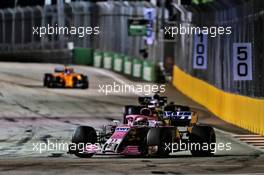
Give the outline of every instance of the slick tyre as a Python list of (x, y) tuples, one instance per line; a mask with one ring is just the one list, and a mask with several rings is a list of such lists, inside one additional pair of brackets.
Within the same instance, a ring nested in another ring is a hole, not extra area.
[(88, 77), (86, 76), (82, 76), (82, 83), (83, 81), (82, 85), (82, 89), (88, 89), (89, 88), (89, 84)]
[(78, 87), (79, 81), (77, 77), (73, 77), (72, 79), (73, 83), (73, 88), (80, 88)]
[(166, 146), (172, 143), (172, 134), (170, 129), (168, 128), (152, 128), (148, 131), (147, 136), (147, 146), (157, 146), (158, 148), (157, 152), (149, 156), (155, 156), (155, 155), (159, 157), (167, 157), (171, 151), (169, 147)]
[(43, 86), (46, 87), (47, 87), (49, 83), (52, 79), (52, 75), (50, 74), (45, 74), (43, 80)]
[(89, 126), (78, 126), (80, 127), (76, 128), (75, 132), (72, 138), (72, 143), (78, 145), (76, 150), (75, 151), (71, 150), (77, 157), (84, 158), (89, 158), (93, 156), (95, 154), (93, 153), (89, 153), (91, 154), (86, 153), (82, 153), (85, 145), (90, 144), (95, 144), (97, 141), (97, 135), (95, 129)]
[(189, 142), (192, 145), (197, 145), (195, 146), (196, 147), (192, 146), (191, 150), (190, 150), (193, 156), (200, 157), (206, 157), (213, 156), (215, 151), (216, 136), (213, 128), (209, 126), (201, 126), (197, 125), (192, 128), (192, 132), (190, 133)]
[(89, 87), (89, 85), (87, 81), (85, 81), (82, 86), (82, 89), (88, 89)]

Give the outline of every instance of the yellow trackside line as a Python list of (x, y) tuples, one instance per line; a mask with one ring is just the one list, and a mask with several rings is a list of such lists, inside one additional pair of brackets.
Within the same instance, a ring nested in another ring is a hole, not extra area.
[(263, 137), (255, 138), (257, 137), (253, 138), (238, 138), (241, 140), (263, 140), (264, 143), (264, 138)]
[(248, 135), (244, 134), (246, 135), (242, 134), (240, 135), (232, 135), (232, 136), (237, 138), (244, 137), (263, 137), (260, 135)]
[(244, 139), (244, 142), (253, 144), (256, 143), (264, 143), (264, 140), (247, 140), (245, 141)]
[(198, 103), (205, 107), (214, 114), (219, 117), (225, 121), (249, 130), (260, 135), (264, 135), (264, 100), (260, 99), (252, 98), (240, 95), (229, 93), (219, 89), (205, 82), (186, 73), (179, 68), (175, 64), (173, 74), (173, 85), (184, 94)]

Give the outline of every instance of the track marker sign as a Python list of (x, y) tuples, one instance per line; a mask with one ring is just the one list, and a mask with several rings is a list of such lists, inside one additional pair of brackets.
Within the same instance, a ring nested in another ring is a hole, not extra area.
[(193, 52), (194, 50), (193, 61), (193, 68), (196, 69), (207, 69), (207, 44), (208, 36), (205, 34), (199, 33), (201, 34), (195, 34), (194, 37), (194, 45)]
[(149, 21), (149, 22), (147, 26), (147, 31), (146, 42), (148, 45), (152, 45), (154, 43), (155, 37), (154, 25), (156, 18), (156, 9), (154, 8), (144, 8), (144, 19)]
[(146, 36), (147, 34), (147, 28), (149, 21), (144, 19), (128, 19), (128, 36)]
[(250, 43), (233, 43), (233, 78), (235, 81), (244, 80), (252, 80), (252, 44)]

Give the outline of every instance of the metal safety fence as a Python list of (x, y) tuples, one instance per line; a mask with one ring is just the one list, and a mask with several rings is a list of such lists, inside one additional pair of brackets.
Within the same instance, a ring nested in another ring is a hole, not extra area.
[[(160, 19), (160, 9), (145, 1), (117, 1), (113, 1), (93, 3), (80, 1), (63, 4), (63, 8), (56, 5), (47, 5), (43, 7), (31, 7), (0, 10), (0, 48), (1, 60), (9, 60), (10, 55), (17, 61), (35, 61), (58, 62), (67, 64), (71, 63), (93, 65), (113, 70), (135, 78), (140, 78), (149, 81), (156, 81), (156, 62), (161, 59), (159, 43), (155, 40)], [(153, 36), (152, 43), (148, 44), (144, 35), (138, 35), (132, 36), (128, 34), (129, 29), (128, 22), (131, 19), (141, 20), (146, 18), (145, 13), (150, 8), (153, 14), (151, 18), (153, 22), (151, 28)], [(144, 57), (142, 50), (147, 51), (148, 55)], [(56, 57), (67, 57), (64, 59), (56, 59)], [(34, 59), (29, 59), (29, 57), (34, 57)], [(59, 53), (60, 49), (64, 52)]]
[[(175, 65), (173, 71), (173, 85), (184, 94), (205, 107), (215, 115), (228, 122), (241, 127), (258, 134), (264, 135), (264, 120), (263, 116), (264, 104), (264, 91), (263, 87), (264, 83), (264, 64), (263, 60), (264, 52), (264, 36), (262, 33), (264, 26), (264, 1), (260, 0), (242, 1), (229, 1), (220, 0), (200, 6), (192, 6), (187, 8), (183, 6), (175, 5), (180, 18), (167, 25), (187, 30), (186, 28), (197, 30), (200, 28), (207, 29), (193, 34), (187, 34), (183, 35), (179, 34), (175, 35), (173, 44), (174, 52), (173, 56)], [(215, 34), (216, 28), (218, 33)], [(174, 30), (170, 32), (176, 33)]]
[[(62, 49), (67, 47), (67, 42), (72, 41), (74, 42), (76, 46), (91, 47), (91, 38), (85, 34), (83, 37), (79, 37), (75, 34), (76, 35), (69, 35), (65, 34), (61, 36), (53, 31), (47, 29), (52, 26), (53, 28), (58, 27), (59, 20), (64, 20), (63, 21), (64, 26), (69, 28), (74, 25), (77, 29), (80, 26), (84, 27), (91, 26), (91, 3), (77, 2), (79, 3), (66, 4), (64, 10), (64, 15), (62, 19), (58, 16), (58, 8), (53, 5), (41, 7), (40, 6), (34, 7), (19, 8), (0, 10), (0, 52), (15, 52), (21, 50), (34, 50), (38, 49), (42, 50), (51, 49)], [(52, 35), (47, 32), (54, 33)]]
[(237, 3), (233, 1), (222, 3), (219, 1), (199, 6), (194, 5), (189, 7), (175, 5), (175, 7), (180, 17), (166, 26), (174, 26), (178, 28), (205, 27), (209, 29), (230, 29), (229, 33), (212, 35), (212, 32), (204, 32), (203, 36), (198, 36), (194, 34), (186, 34), (184, 35), (178, 34), (173, 37), (175, 41), (173, 44), (174, 51), (173, 55), (175, 64), (186, 72), (200, 79), (204, 80), (214, 86), (225, 91), (253, 97), (264, 97), (264, 37), (263, 33), (264, 25), (264, 1), (260, 0), (250, 0)]
[[(96, 3), (82, 2), (74, 2), (65, 4), (64, 7), (63, 16), (57, 15), (59, 14), (58, 7), (54, 5), (20, 8), (0, 10), (0, 52), (15, 52), (19, 50), (34, 50), (38, 49), (42, 50), (49, 49), (62, 49), (67, 48), (67, 42), (74, 42), (74, 47), (81, 47), (98, 49), (104, 51), (112, 51), (135, 56), (141, 56), (139, 51), (146, 46), (143, 36), (134, 37), (128, 36), (128, 29), (127, 20), (130, 18), (143, 18), (144, 8), (156, 7), (147, 2), (116, 2), (112, 2), (100, 2)], [(88, 26), (92, 29), (98, 26), (99, 35), (91, 34), (83, 34)], [(59, 24), (62, 24), (65, 28), (61, 30), (59, 28)], [(75, 33), (71, 30), (74, 26)], [(65, 33), (58, 33), (59, 30)]]

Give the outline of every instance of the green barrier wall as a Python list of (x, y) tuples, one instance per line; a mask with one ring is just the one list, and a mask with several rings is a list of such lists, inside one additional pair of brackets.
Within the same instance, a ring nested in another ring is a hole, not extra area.
[(109, 69), (122, 74), (131, 76), (134, 78), (140, 79), (151, 82), (160, 82), (162, 77), (161, 78), (162, 73), (156, 64), (155, 64), (148, 60), (144, 60), (137, 58), (124, 55), (118, 53), (108, 52), (103, 52), (96, 50), (93, 53), (93, 66), (98, 68), (102, 67), (106, 69)]
[(108, 69), (112, 69), (113, 57), (113, 53), (109, 52), (104, 52), (103, 55), (103, 68)]
[(142, 76), (142, 72), (143, 68), (142, 61), (140, 59), (134, 58), (133, 60), (132, 75), (133, 77), (137, 78), (141, 78)]
[(87, 48), (74, 48), (73, 53), (73, 61), (75, 64), (86, 65), (92, 65), (93, 63), (93, 49)]
[(113, 59), (113, 70), (117, 72), (122, 72), (123, 70), (123, 56), (120, 54), (116, 54), (118, 53), (114, 54)]
[(97, 68), (102, 67), (102, 59), (103, 57), (102, 52), (96, 51), (94, 51), (93, 62), (93, 66), (95, 67), (99, 67)]
[(156, 80), (155, 64), (154, 64), (149, 61), (144, 61), (143, 66), (143, 70), (142, 79), (146, 81), (151, 81), (155, 82)]
[(124, 58), (124, 68), (123, 73), (126, 75), (131, 75), (132, 73), (132, 59), (130, 57), (126, 56)]

